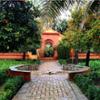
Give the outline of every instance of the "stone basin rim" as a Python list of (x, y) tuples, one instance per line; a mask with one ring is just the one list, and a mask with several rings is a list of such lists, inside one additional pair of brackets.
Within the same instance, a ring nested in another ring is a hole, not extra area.
[(71, 73), (81, 73), (87, 71), (91, 70), (90, 69), (90, 67), (85, 67), (81, 68), (78, 70), (73, 71), (75, 70), (72, 71), (70, 70), (66, 70), (66, 72)]
[(18, 71), (23, 72), (30, 72), (32, 71), (25, 70), (21, 70), (17, 69), (18, 67), (25, 66), (25, 64), (21, 64), (19, 65), (15, 65), (10, 67), (9, 69), (12, 71), (20, 72)]

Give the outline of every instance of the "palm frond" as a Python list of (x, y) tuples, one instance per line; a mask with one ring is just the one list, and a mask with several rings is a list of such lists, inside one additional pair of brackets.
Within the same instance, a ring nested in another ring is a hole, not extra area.
[(79, 3), (83, 1), (81, 0), (43, 0), (43, 4), (44, 2), (42, 11), (43, 17), (45, 15), (50, 17), (54, 17), (58, 15), (59, 12), (60, 14), (60, 10), (66, 8), (67, 9), (76, 2), (77, 3)]

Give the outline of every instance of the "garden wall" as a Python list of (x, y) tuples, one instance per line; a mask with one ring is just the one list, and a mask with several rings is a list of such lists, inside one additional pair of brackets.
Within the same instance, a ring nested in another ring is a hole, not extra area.
[[(31, 51), (30, 53), (25, 53), (25, 56), (24, 54), (24, 53), (0, 53), (0, 59), (23, 59), (25, 57), (25, 59), (38, 59), (38, 55), (37, 54), (33, 55), (32, 55)], [(100, 53), (90, 53), (90, 59), (100, 59)], [(81, 59), (86, 59), (86, 53), (78, 53), (78, 58)], [(71, 59), (74, 58), (74, 55), (71, 55), (70, 57)]]
[(0, 53), (0, 59), (25, 59), (23, 58), (28, 59), (38, 59), (37, 53), (36, 55), (32, 55), (32, 53), (30, 52), (26, 53), (25, 54), (23, 53)]
[[(100, 59), (100, 53), (90, 53), (90, 59)], [(78, 53), (78, 59), (86, 59), (86, 53)], [(70, 58), (73, 59), (74, 59), (74, 55), (75, 55), (73, 52), (71, 55), (70, 53)]]
[[(100, 53), (90, 53), (90, 59), (100, 59)], [(86, 59), (86, 53), (78, 53), (78, 58), (81, 59)]]

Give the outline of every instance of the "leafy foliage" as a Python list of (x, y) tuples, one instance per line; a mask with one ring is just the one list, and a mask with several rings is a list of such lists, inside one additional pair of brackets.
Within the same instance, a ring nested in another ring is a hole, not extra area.
[(36, 15), (35, 14), (37, 10), (33, 10), (33, 5), (28, 1), (29, 2), (17, 1), (12, 1), (8, 0), (6, 1), (2, 0), (4, 1), (0, 1), (0, 52), (15, 51), (27, 51), (25, 50), (30, 49), (34, 47), (34, 48), (38, 48), (37, 47), (39, 43), (40, 35), (39, 36), (38, 31), (37, 22), (33, 19), (39, 15), (34, 16)]
[(67, 63), (65, 59), (60, 59), (58, 60), (61, 65), (66, 65)]
[(17, 77), (13, 78), (9, 78), (4, 85), (3, 89), (4, 90), (0, 91), (0, 100), (11, 100), (12, 98), (17, 92), (21, 86), (22, 86), (24, 82), (22, 77)]
[(67, 28), (67, 21), (65, 20), (63, 20), (57, 23), (57, 22), (54, 23), (53, 28), (55, 30), (61, 33), (63, 33)]
[(0, 60), (0, 66), (1, 64), (0, 68), (0, 72), (4, 72), (8, 70), (9, 68), (10, 67), (14, 65), (23, 64), (27, 65), (34, 64), (39, 64), (40, 61), (32, 61), (28, 60), (22, 61), (10, 60)]
[(62, 41), (61, 41), (58, 46), (57, 48), (58, 56), (59, 59), (67, 59), (68, 60), (70, 56), (69, 55), (69, 50), (70, 52), (68, 45), (65, 44), (67, 43), (65, 43)]
[(99, 52), (100, 50), (100, 29), (99, 31), (100, 22), (99, 18), (94, 14), (89, 15), (86, 17), (81, 17), (83, 16), (85, 12), (84, 9), (79, 9), (81, 10), (77, 11), (76, 10), (72, 12), (72, 18), (74, 19), (69, 20), (68, 23), (68, 27), (66, 31), (64, 33), (64, 37), (62, 41), (64, 41), (67, 45), (68, 43), (70, 48), (72, 47), (78, 50), (82, 51), (86, 51), (87, 49), (91, 49), (93, 51)]
[(53, 45), (47, 44), (44, 51), (46, 57), (49, 57), (54, 55), (54, 48), (51, 46)]
[(59, 14), (64, 10), (62, 9), (69, 10), (69, 8), (73, 6), (76, 2), (78, 4), (82, 3), (82, 4), (86, 1), (80, 0), (42, 0), (41, 4), (42, 6), (41, 13), (42, 17), (43, 18), (41, 19), (45, 21), (45, 25), (48, 27), (51, 27), (52, 25), (52, 21), (53, 23), (55, 19), (58, 15), (59, 17)]
[[(90, 74), (90, 75), (85, 76), (87, 75), (76, 75), (75, 80), (76, 84), (80, 87), (83, 92), (88, 98), (90, 100), (99, 100), (100, 98), (99, 93), (100, 95), (100, 88), (95, 86), (94, 81), (93, 83), (94, 74)], [(97, 77), (96, 76), (96, 78), (97, 78)]]
[(0, 71), (0, 85), (2, 85), (5, 81), (7, 77), (8, 76), (4, 75), (6, 74)]
[(94, 12), (98, 12), (99, 13), (100, 8), (99, 4), (99, 0), (95, 0), (92, 2), (92, 6), (91, 4), (90, 9)]
[(81, 1), (81, 3), (85, 3), (81, 0), (78, 1), (79, 0), (73, 1), (75, 0), (43, 0), (44, 5), (43, 6), (43, 14), (47, 15), (51, 17), (55, 17), (55, 16), (59, 14), (57, 13), (61, 13), (60, 12), (63, 8), (67, 8), (67, 9), (76, 2), (78, 5)]
[[(94, 74), (94, 78), (95, 76), (97, 77), (97, 76), (100, 76), (100, 60), (92, 60), (90, 61), (90, 67), (93, 72), (92, 74)], [(85, 66), (85, 62), (83, 61), (78, 64), (82, 66)], [(96, 72), (97, 76), (95, 75)], [(92, 75), (93, 76), (93, 75)]]

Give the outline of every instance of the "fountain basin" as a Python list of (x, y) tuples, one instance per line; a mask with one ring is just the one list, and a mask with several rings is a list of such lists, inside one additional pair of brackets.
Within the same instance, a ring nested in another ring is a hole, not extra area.
[(75, 75), (80, 74), (88, 74), (90, 71), (90, 67), (84, 66), (80, 67), (82, 66), (71, 64), (67, 64), (69, 65), (64, 65), (63, 68), (64, 71), (65, 69), (68, 74), (69, 78), (69, 80), (73, 80), (75, 76)]
[(24, 64), (21, 65), (11, 66), (8, 73), (9, 75), (9, 76), (13, 77), (14, 76), (23, 76), (23, 79), (26, 81), (30, 81), (31, 79), (31, 73), (33, 70), (37, 70), (38, 69), (38, 65), (22, 65)]

